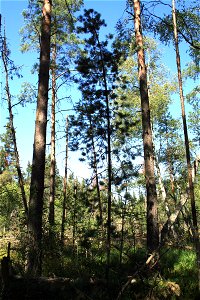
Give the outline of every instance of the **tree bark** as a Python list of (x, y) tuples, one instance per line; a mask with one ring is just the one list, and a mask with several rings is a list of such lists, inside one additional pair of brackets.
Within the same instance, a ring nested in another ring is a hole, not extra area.
[(49, 224), (51, 228), (54, 225), (55, 221), (55, 211), (54, 207), (55, 199), (55, 169), (56, 165), (55, 156), (55, 113), (56, 93), (56, 75), (55, 71), (56, 59), (56, 44), (53, 44), (52, 57), (52, 97), (51, 116), (51, 153), (50, 172), (50, 189), (49, 208)]
[(91, 116), (89, 116), (90, 127), (92, 135), (91, 136), (92, 145), (93, 153), (93, 162), (95, 177), (95, 181), (97, 193), (98, 200), (99, 214), (99, 225), (100, 223), (102, 230), (103, 228), (103, 217), (102, 208), (101, 197), (99, 185), (98, 170), (97, 163), (97, 159), (95, 147), (95, 144), (93, 132), (93, 128)]
[(161, 234), (161, 245), (163, 245), (168, 232), (169, 232), (169, 230), (173, 225), (177, 219), (179, 215), (180, 211), (181, 213), (182, 208), (185, 204), (187, 200), (187, 197), (185, 195), (181, 195), (181, 197), (180, 201), (176, 207), (173, 213), (169, 215), (167, 220), (163, 226), (162, 225)]
[(101, 46), (98, 40), (99, 45), (101, 58), (102, 64), (103, 78), (105, 91), (106, 105), (106, 110), (107, 130), (107, 156), (108, 164), (107, 162), (108, 181), (108, 185), (107, 212), (107, 260), (106, 277), (108, 281), (109, 279), (110, 261), (111, 241), (111, 218), (112, 190), (112, 170), (111, 149), (111, 133), (110, 114), (109, 101), (107, 83), (106, 72), (104, 64), (103, 55), (101, 50)]
[(157, 215), (157, 200), (156, 185), (154, 171), (154, 158), (152, 136), (149, 101), (148, 93), (147, 80), (147, 72), (145, 62), (145, 58), (143, 46), (143, 38), (141, 28), (141, 21), (140, 16), (141, 12), (140, 7), (140, 0), (134, 0), (134, 16), (135, 34), (137, 50), (138, 58), (139, 79), (140, 91), (141, 102), (142, 116), (143, 138), (144, 156), (145, 172), (145, 176), (147, 196), (147, 246), (148, 252), (152, 253), (158, 247), (159, 243), (159, 235)]
[(74, 197), (73, 214), (73, 228), (72, 232), (73, 248), (73, 252), (75, 255), (75, 243), (76, 239), (77, 225), (77, 194), (78, 182), (77, 177), (74, 181)]
[(197, 215), (196, 208), (195, 200), (194, 187), (192, 175), (192, 168), (190, 156), (190, 151), (188, 134), (185, 110), (184, 98), (183, 91), (182, 78), (181, 69), (181, 65), (179, 49), (179, 45), (177, 28), (176, 15), (175, 0), (172, 0), (172, 13), (173, 21), (174, 35), (174, 39), (176, 54), (176, 59), (178, 78), (179, 88), (179, 92), (181, 104), (183, 127), (185, 142), (186, 159), (187, 163), (188, 182), (189, 186), (189, 192), (191, 204), (192, 217), (193, 225), (193, 236), (196, 249), (197, 259), (197, 263), (199, 271), (199, 292), (200, 290), (200, 245), (198, 229)]
[(43, 205), (44, 181), (45, 163), (46, 141), (47, 114), (48, 100), (49, 78), (50, 54), (50, 44), (51, 22), (51, 16), (52, 0), (43, 0), (41, 33), (40, 52), (39, 81), (38, 86), (37, 108), (36, 115), (35, 130), (33, 150), (32, 170), (31, 177), (29, 209), (28, 221), (29, 241), (27, 268), (27, 274), (30, 276), (40, 276), (42, 272), (42, 227)]
[(28, 213), (28, 207), (26, 195), (24, 187), (24, 180), (20, 165), (19, 155), (17, 146), (16, 135), (14, 125), (12, 107), (12, 103), (9, 85), (8, 65), (7, 62), (7, 54), (8, 52), (6, 40), (5, 31), (4, 32), (3, 46), (2, 55), (3, 65), (4, 67), (6, 79), (5, 87), (6, 91), (8, 105), (9, 117), (9, 123), (11, 131), (14, 148), (15, 164), (18, 176), (18, 182), (21, 190), (22, 200), (23, 202), (26, 219), (27, 219)]
[(66, 212), (67, 194), (67, 184), (68, 166), (68, 115), (66, 118), (66, 142), (65, 165), (65, 173), (63, 183), (63, 202), (62, 215), (61, 232), (61, 244), (64, 245), (64, 238), (65, 224)]
[(95, 33), (96, 37), (98, 44), (98, 45), (100, 52), (100, 56), (102, 67), (102, 73), (105, 92), (106, 111), (107, 131), (106, 129), (107, 135), (107, 162), (108, 183), (108, 187), (107, 208), (107, 242), (106, 246), (107, 252), (107, 256), (106, 275), (107, 281), (109, 280), (110, 260), (111, 240), (111, 215), (112, 195), (112, 169), (111, 148), (111, 130), (110, 117), (109, 96), (107, 82), (107, 76), (105, 67), (104, 63), (104, 59), (99, 38), (96, 32)]

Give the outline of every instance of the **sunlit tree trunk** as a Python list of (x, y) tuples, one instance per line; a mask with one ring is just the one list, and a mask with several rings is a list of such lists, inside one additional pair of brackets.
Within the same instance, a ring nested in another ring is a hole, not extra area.
[(188, 134), (187, 127), (184, 99), (182, 81), (181, 66), (179, 48), (178, 34), (177, 31), (176, 13), (175, 4), (175, 0), (172, 0), (172, 13), (173, 21), (174, 35), (174, 39), (176, 54), (176, 60), (178, 76), (179, 90), (181, 105), (182, 114), (183, 128), (185, 140), (186, 159), (187, 163), (188, 178), (189, 188), (189, 192), (190, 196), (191, 206), (193, 225), (193, 235), (196, 248), (197, 257), (197, 261), (199, 272), (199, 291), (200, 289), (200, 246), (198, 228), (197, 216), (195, 200), (194, 188), (192, 174), (192, 168), (190, 156), (190, 151)]
[(8, 52), (6, 40), (5, 31), (4, 32), (3, 46), (2, 53), (2, 57), (5, 74), (6, 79), (5, 88), (7, 97), (9, 116), (9, 123), (14, 147), (15, 165), (15, 166), (17, 170), (19, 186), (20, 186), (23, 204), (26, 217), (27, 219), (28, 213), (28, 209), (27, 200), (24, 187), (24, 180), (20, 165), (19, 155), (17, 145), (15, 130), (14, 125), (12, 107), (12, 103), (9, 85), (8, 65), (7, 59), (8, 57)]
[(64, 238), (65, 226), (66, 212), (67, 194), (67, 185), (68, 167), (68, 115), (66, 118), (66, 142), (65, 159), (65, 173), (63, 183), (63, 200), (62, 215), (61, 232), (61, 244), (64, 245)]
[[(122, 264), (123, 254), (124, 244), (124, 240), (125, 224), (126, 208), (127, 204), (127, 200), (123, 201), (124, 200), (122, 197), (121, 202), (122, 207), (121, 216), (121, 231), (120, 248), (120, 255), (119, 260), (121, 266)], [(126, 191), (127, 193), (127, 189), (126, 187)]]
[(51, 153), (50, 172), (50, 190), (49, 209), (49, 221), (50, 227), (54, 225), (55, 221), (55, 211), (54, 207), (55, 199), (55, 168), (56, 164), (55, 157), (55, 115), (56, 95), (56, 74), (55, 70), (56, 62), (56, 44), (53, 44), (52, 57), (52, 96), (51, 115)]
[(29, 276), (40, 276), (42, 272), (42, 227), (43, 205), (44, 182), (45, 162), (46, 140), (47, 114), (48, 101), (49, 79), (50, 55), (50, 44), (51, 22), (51, 18), (52, 0), (43, 0), (41, 32), (40, 51), (39, 79), (38, 86), (37, 108), (36, 112), (35, 133), (34, 138), (32, 167), (30, 191), (29, 210), (28, 220), (29, 242), (27, 268), (27, 272)]
[(77, 177), (74, 181), (74, 197), (73, 214), (73, 222), (72, 235), (73, 247), (73, 251), (75, 255), (75, 243), (76, 239), (77, 223), (77, 194), (78, 182)]
[(139, 78), (140, 92), (141, 102), (142, 116), (143, 138), (144, 155), (145, 173), (146, 186), (147, 196), (147, 247), (149, 254), (153, 251), (158, 247), (159, 243), (159, 235), (157, 215), (157, 200), (156, 185), (154, 171), (154, 158), (152, 136), (149, 101), (148, 93), (147, 80), (147, 72), (145, 62), (145, 58), (143, 44), (143, 38), (141, 29), (141, 25), (140, 12), (141, 14), (140, 5), (140, 1), (134, 0), (134, 18), (135, 32), (138, 60)]
[(187, 197), (185, 195), (181, 195), (181, 197), (180, 201), (176, 207), (175, 208), (174, 212), (171, 214), (170, 215), (167, 220), (162, 227), (161, 232), (161, 244), (163, 245), (167, 236), (168, 233), (175, 223), (181, 211), (187, 200)]

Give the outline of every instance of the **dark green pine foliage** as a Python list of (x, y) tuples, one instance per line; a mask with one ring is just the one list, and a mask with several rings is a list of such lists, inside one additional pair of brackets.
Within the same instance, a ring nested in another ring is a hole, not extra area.
[[(116, 78), (117, 68), (117, 62), (116, 57), (112, 52), (108, 50), (111, 36), (107, 36), (107, 40), (100, 42), (99, 37), (101, 27), (106, 26), (105, 21), (100, 19), (100, 14), (92, 10), (85, 10), (85, 15), (80, 17), (79, 20), (83, 25), (78, 28), (78, 34), (85, 34), (90, 37), (84, 39), (84, 48), (78, 56), (76, 62), (79, 76), (76, 80), (82, 95), (82, 99), (75, 105), (76, 116), (71, 117), (69, 128), (73, 128), (73, 140), (70, 144), (70, 148), (73, 150), (82, 149), (82, 156), (81, 160), (89, 159), (90, 168), (93, 168), (94, 164), (93, 158), (91, 158), (91, 153), (93, 153), (92, 136), (96, 145), (97, 157), (97, 162), (104, 161), (106, 157), (107, 145), (107, 129), (106, 94), (107, 93), (110, 99), (114, 98), (113, 91), (113, 84)], [(105, 85), (103, 72), (103, 68), (105, 69), (106, 77), (107, 91), (106, 92)], [(72, 129), (70, 134), (72, 137)], [(111, 116), (111, 109), (110, 111), (110, 118)]]
[(113, 92), (113, 85), (116, 79), (117, 69), (117, 57), (113, 52), (109, 50), (109, 43), (112, 36), (107, 36), (107, 41), (100, 41), (100, 30), (102, 26), (106, 26), (105, 22), (101, 18), (100, 14), (91, 9), (84, 11), (84, 16), (78, 17), (81, 24), (77, 29), (79, 34), (84, 34), (84, 46), (76, 61), (77, 65), (77, 69), (80, 75), (77, 81), (80, 90), (82, 94), (82, 99), (76, 106), (77, 116), (73, 118), (70, 127), (74, 126), (74, 131), (73, 135), (76, 139), (73, 143), (75, 150), (80, 146), (83, 157), (88, 159), (91, 167), (94, 171), (94, 180), (97, 190), (99, 206), (100, 222), (102, 225), (102, 209), (99, 182), (99, 165), (105, 169), (104, 178), (107, 177), (107, 192), (108, 192), (107, 207), (107, 267), (109, 265), (110, 247), (111, 208), (111, 186), (112, 176), (111, 153), (111, 137), (112, 133), (111, 122), (112, 115), (111, 108), (111, 99), (116, 96)]
[[(105, 166), (108, 149), (107, 104), (106, 99), (113, 97), (112, 90), (113, 81), (115, 81), (117, 69), (117, 61), (112, 52), (108, 50), (111, 36), (107, 37), (107, 40), (100, 42), (100, 31), (101, 27), (106, 26), (105, 21), (100, 19), (100, 14), (92, 10), (85, 10), (85, 15), (78, 18), (82, 25), (78, 27), (78, 34), (86, 34), (86, 38), (84, 40), (84, 47), (78, 56), (76, 62), (79, 76), (76, 80), (82, 95), (82, 99), (75, 105), (76, 115), (70, 118), (70, 129), (71, 141), (70, 146), (71, 150), (81, 150), (82, 157), (79, 159), (83, 161), (88, 160), (90, 167), (94, 170), (95, 180), (97, 180), (96, 175), (100, 173), (101, 168)], [(109, 116), (111, 119), (111, 109), (109, 112)], [(111, 135), (111, 127), (109, 132)], [(106, 88), (105, 85), (105, 79), (106, 81)]]

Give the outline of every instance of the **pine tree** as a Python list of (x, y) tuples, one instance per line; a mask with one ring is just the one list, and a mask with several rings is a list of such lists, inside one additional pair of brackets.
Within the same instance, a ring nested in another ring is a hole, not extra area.
[[(82, 101), (77, 105), (76, 110), (78, 114), (78, 119), (74, 118), (74, 126), (76, 123), (77, 129), (74, 133), (78, 145), (80, 142), (79, 137), (81, 138), (81, 142), (86, 145), (84, 155), (88, 156), (92, 159), (90, 164), (94, 170), (98, 197), (100, 217), (100, 223), (102, 223), (102, 212), (100, 195), (99, 190), (97, 165), (100, 160), (107, 158), (107, 164), (106, 169), (108, 178), (107, 185), (107, 259), (107, 277), (108, 275), (110, 260), (111, 234), (111, 196), (112, 174), (111, 151), (111, 135), (112, 131), (111, 126), (111, 118), (110, 99), (112, 91), (112, 86), (116, 78), (117, 66), (117, 61), (113, 54), (107, 49), (108, 41), (102, 42), (101, 43), (99, 34), (101, 26), (105, 26), (105, 22), (100, 18), (100, 14), (91, 9), (92, 10), (85, 10), (84, 16), (80, 17), (79, 20), (83, 25), (78, 28), (78, 33), (90, 34), (89, 38), (85, 38), (85, 47), (77, 59), (77, 69), (82, 77), (78, 81), (82, 95)], [(88, 154), (92, 152), (92, 157)], [(84, 135), (80, 136), (84, 131)]]
[(28, 259), (27, 272), (29, 275), (36, 276), (41, 275), (42, 269), (42, 225), (43, 205), (44, 183), (45, 161), (46, 139), (47, 113), (48, 101), (49, 79), (50, 57), (50, 46), (51, 24), (51, 17), (52, 1), (44, 0), (42, 10), (41, 38), (40, 49), (40, 62), (39, 73), (38, 92), (37, 105), (35, 129), (33, 156), (30, 191), (29, 210), (28, 220), (29, 240)]
[(152, 251), (156, 250), (159, 244), (159, 235), (157, 215), (157, 198), (156, 185), (154, 171), (154, 156), (151, 125), (150, 114), (149, 98), (148, 94), (147, 77), (147, 72), (145, 62), (144, 50), (143, 45), (143, 38), (141, 30), (142, 26), (141, 22), (141, 18), (140, 1), (134, 0), (134, 16), (135, 32), (138, 60), (139, 77), (140, 91), (141, 103), (142, 117), (143, 139), (144, 152), (145, 176), (146, 183), (147, 201), (147, 247), (150, 254)]

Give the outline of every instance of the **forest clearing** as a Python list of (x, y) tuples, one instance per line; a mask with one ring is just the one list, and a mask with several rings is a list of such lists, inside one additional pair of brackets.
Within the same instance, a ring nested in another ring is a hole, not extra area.
[[(200, 56), (199, 27), (200, 22), (198, 1), (173, 0), (169, 1), (154, 0), (150, 1), (130, 0), (126, 1), (30, 0), (22, 3), (4, 2), (5, 14), (3, 8), (0, 16), (1, 84), (0, 180), (0, 220), (1, 300), (27, 299), (31, 300), (90, 300), (173, 299), (194, 300), (200, 298), (200, 242), (199, 238), (200, 196), (200, 141), (199, 60)], [(20, 12), (20, 31), (19, 36), (12, 36), (12, 14), (16, 6)], [(20, 50), (13, 48), (12, 43), (20, 46)], [(13, 10), (9, 17), (9, 7)]]

